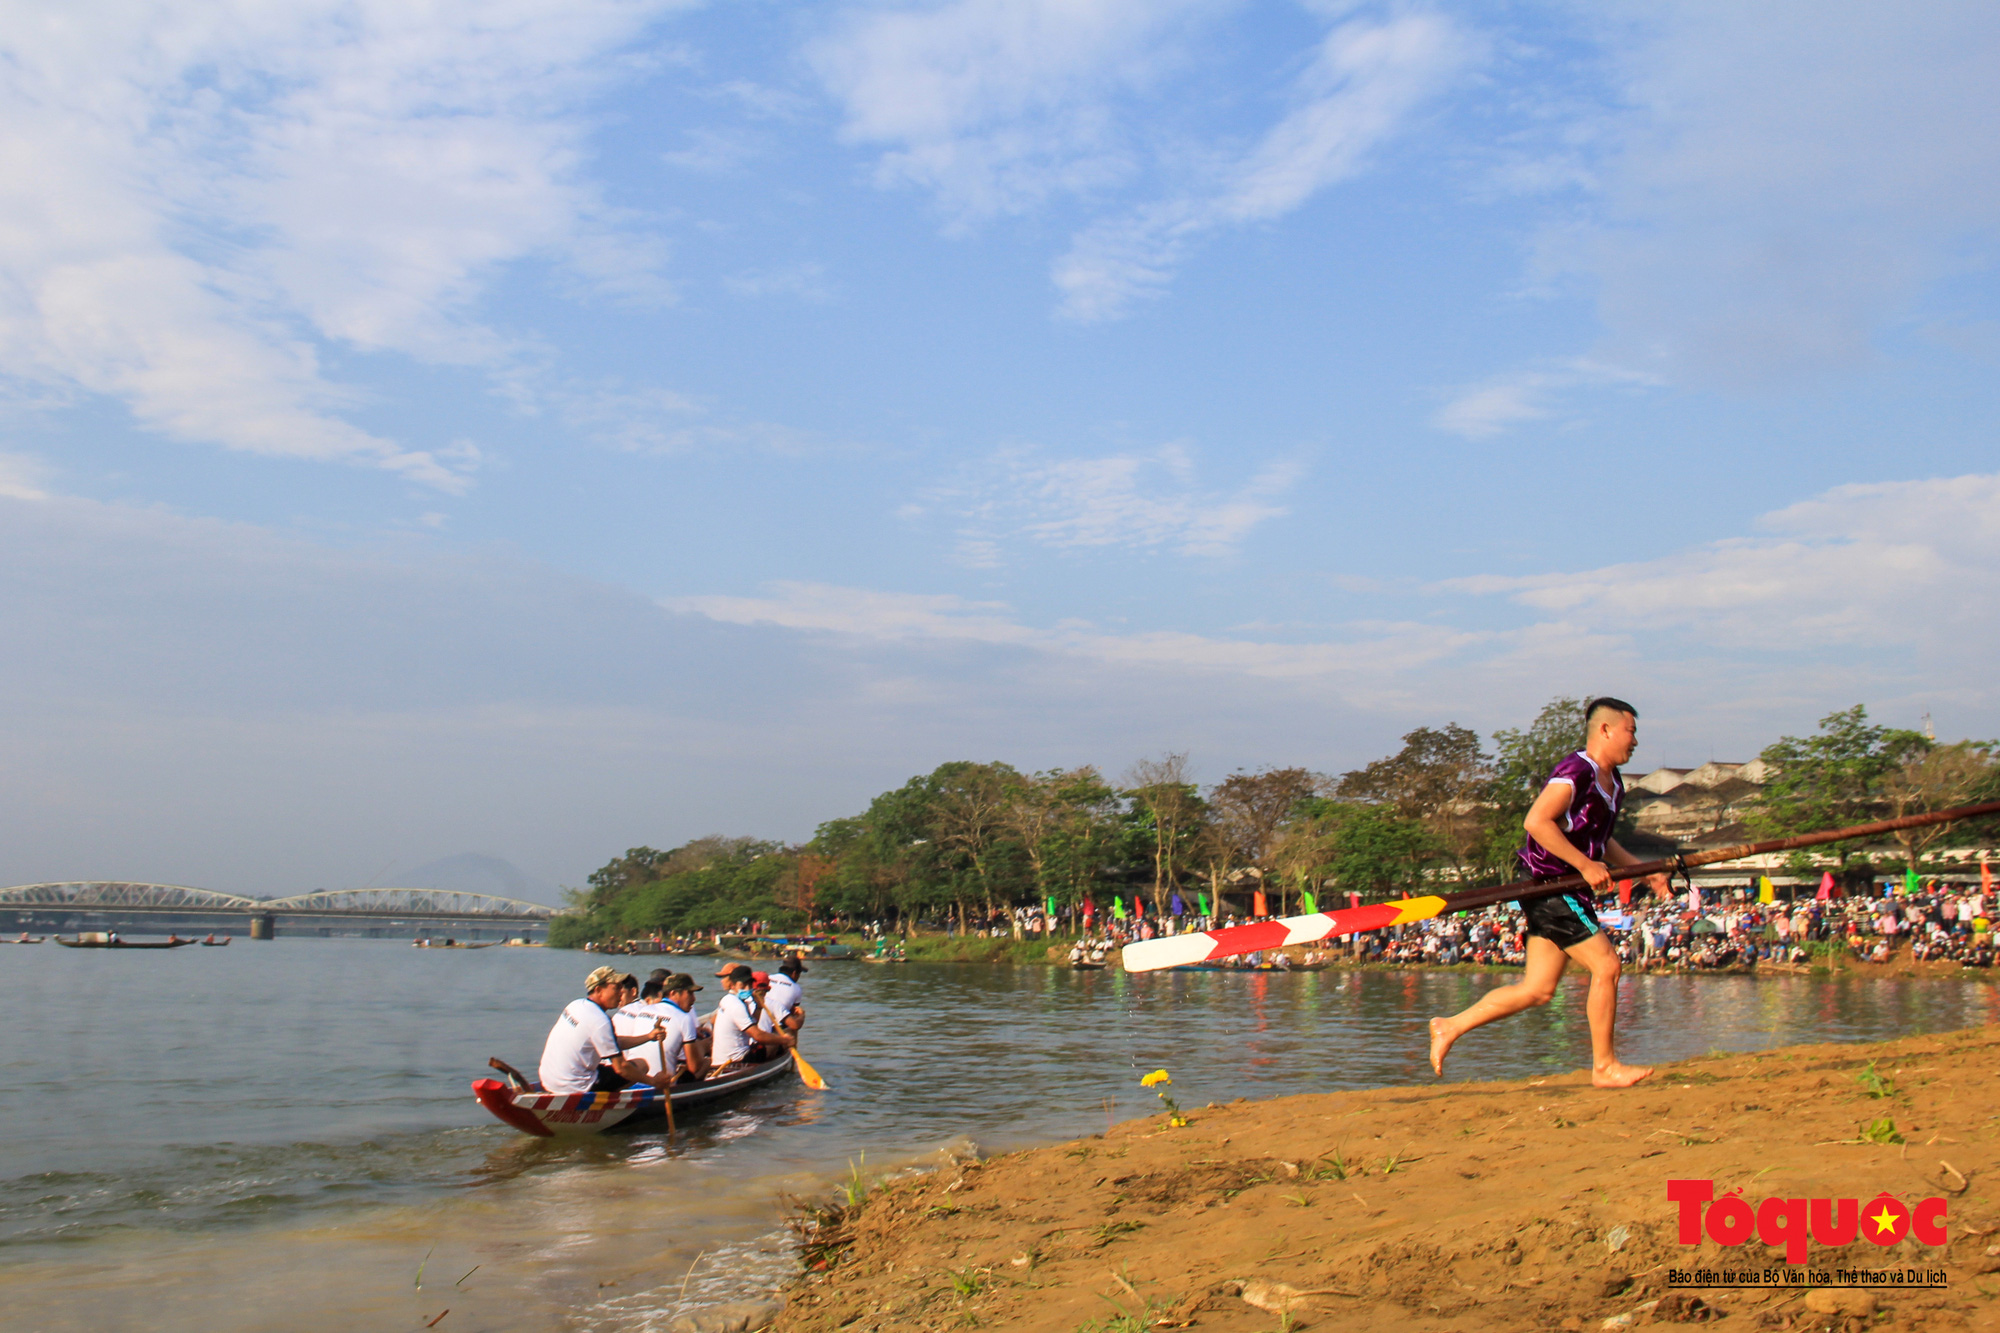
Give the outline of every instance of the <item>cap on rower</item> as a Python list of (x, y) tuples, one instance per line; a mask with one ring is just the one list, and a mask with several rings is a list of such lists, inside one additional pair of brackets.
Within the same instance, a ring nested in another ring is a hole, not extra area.
[(703, 988), (696, 984), (690, 975), (683, 973), (667, 975), (663, 984), (663, 991), (669, 994), (680, 991), (697, 992)]
[(750, 976), (753, 987), (761, 989), (768, 989), (770, 982), (768, 973), (761, 971), (753, 971)]
[(794, 977), (805, 974), (808, 970), (801, 959), (796, 954), (785, 959), (778, 968), (779, 972)]
[(585, 990), (586, 994), (605, 985), (620, 982), (622, 975), (619, 970), (609, 966), (601, 966), (589, 972), (585, 982)]
[(719, 977), (740, 982), (748, 982), (752, 980), (753, 970), (744, 964), (736, 964), (730, 966), (726, 966), (715, 975)]

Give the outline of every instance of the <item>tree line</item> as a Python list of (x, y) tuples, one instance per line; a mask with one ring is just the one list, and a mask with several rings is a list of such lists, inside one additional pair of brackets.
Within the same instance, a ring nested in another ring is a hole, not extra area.
[[(637, 847), (595, 871), (550, 933), (552, 944), (721, 930), (749, 918), (788, 928), (837, 919), (982, 923), (1019, 905), (1063, 911), (1088, 901), (1107, 913), (1114, 898), (1159, 917), (1179, 894), (1187, 911), (1245, 912), (1260, 891), (1275, 915), (1298, 910), (1308, 894), (1383, 900), (1436, 884), (1513, 878), (1523, 818), (1553, 765), (1583, 741), (1583, 699), (1557, 696), (1526, 727), (1496, 731), (1489, 741), (1455, 723), (1411, 730), (1395, 753), (1336, 776), (1290, 766), (1235, 772), (1205, 789), (1192, 779), (1185, 753), (1138, 762), (1114, 784), (1094, 766), (1024, 773), (1003, 762), (950, 761), (876, 797), (859, 814), (827, 821), (802, 845), (716, 835), (667, 851)], [(1772, 774), (1752, 826), (1771, 837), (1964, 803), (1995, 789), (1995, 745), (1981, 741), (1941, 745), (1915, 732), (1872, 726), (1860, 705), (1828, 717), (1812, 737), (1784, 737), (1762, 752)], [(1903, 844), (1912, 866), (1950, 829), (1912, 831)]]

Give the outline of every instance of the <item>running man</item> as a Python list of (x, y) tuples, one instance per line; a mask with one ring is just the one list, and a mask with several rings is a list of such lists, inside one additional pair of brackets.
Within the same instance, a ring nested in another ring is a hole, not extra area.
[[(1430, 1019), (1430, 1060), (1440, 1078), (1445, 1058), (1455, 1041), (1475, 1028), (1551, 999), (1572, 958), (1592, 974), (1587, 1009), (1593, 1052), (1592, 1084), (1601, 1088), (1627, 1088), (1650, 1076), (1652, 1069), (1623, 1064), (1616, 1058), (1614, 1037), (1620, 961), (1594, 914), (1594, 894), (1611, 889), (1612, 869), (1640, 863), (1611, 836), (1626, 793), (1619, 770), (1636, 749), (1636, 709), (1619, 699), (1594, 698), (1586, 707), (1585, 747), (1559, 761), (1523, 822), (1528, 837), (1517, 857), (1528, 877), (1540, 883), (1580, 873), (1589, 890), (1527, 899), (1519, 904), (1526, 918), (1527, 947), (1525, 975), (1519, 983), (1494, 989), (1458, 1015)], [(1646, 881), (1659, 897), (1669, 893), (1667, 877), (1656, 873)]]

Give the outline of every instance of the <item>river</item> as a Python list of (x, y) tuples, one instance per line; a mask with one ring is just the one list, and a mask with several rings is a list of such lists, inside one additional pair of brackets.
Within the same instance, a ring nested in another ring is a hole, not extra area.
[[(1165, 1066), (1184, 1104), (1426, 1081), (1424, 1018), (1461, 1007), (1507, 974), (1389, 971), (1276, 974), (1075, 972), (1036, 967), (816, 963), (807, 977), (807, 1050), (832, 1087), (816, 1094), (789, 1080), (666, 1137), (630, 1135), (577, 1144), (531, 1140), (489, 1119), (468, 1094), (491, 1054), (532, 1069), (549, 1024), (598, 958), (547, 949), (420, 951), (386, 940), (237, 940), (229, 948), (110, 952), (0, 945), (0, 1002), (10, 1016), (0, 1055), (0, 1303), (12, 1328), (195, 1330), (423, 1327), (447, 1330), (662, 1330), (682, 1311), (771, 1288), (788, 1272), (787, 1197), (824, 1195), (842, 1175), (917, 1164), (967, 1140), (988, 1151), (1078, 1136), (1159, 1107), (1137, 1077)], [(2000, 988), (1981, 982), (1665, 976), (1627, 978), (1621, 998), (1622, 1054), (1638, 1063), (1804, 1042), (1868, 1040), (2000, 1021)], [(1453, 1052), (1453, 1079), (1519, 1078), (1588, 1064), (1581, 980), (1548, 1006), (1471, 1035)]]

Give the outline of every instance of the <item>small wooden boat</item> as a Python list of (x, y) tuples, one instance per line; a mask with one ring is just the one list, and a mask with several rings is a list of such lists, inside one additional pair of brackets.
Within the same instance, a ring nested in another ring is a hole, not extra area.
[(908, 962), (907, 958), (889, 955), (875, 956), (863, 956), (861, 961), (872, 964), (900, 964)]
[(44, 937), (30, 937), (24, 933), (21, 937), (7, 942), (18, 944), (38, 944), (44, 941)]
[(1072, 970), (1103, 970), (1107, 966), (1103, 961), (1074, 961), (1068, 964)]
[[(470, 1084), (476, 1101), (498, 1119), (522, 1132), (538, 1137), (575, 1136), (601, 1133), (614, 1127), (630, 1128), (665, 1119), (667, 1094), (642, 1084), (615, 1092), (547, 1093), (532, 1085), (518, 1090), (497, 1079), (481, 1078)], [(781, 1057), (703, 1082), (676, 1086), (670, 1096), (677, 1115), (683, 1110), (714, 1105), (790, 1073), (795, 1066), (789, 1050)]]
[(230, 942), (230, 938), (226, 936), (220, 939), (207, 938), (199, 942), (205, 947), (226, 947)]
[(55, 937), (57, 944), (70, 948), (152, 949), (171, 949), (188, 946), (198, 942), (194, 940), (173, 938), (165, 941), (129, 941), (115, 938), (105, 932), (84, 932), (74, 940)]

